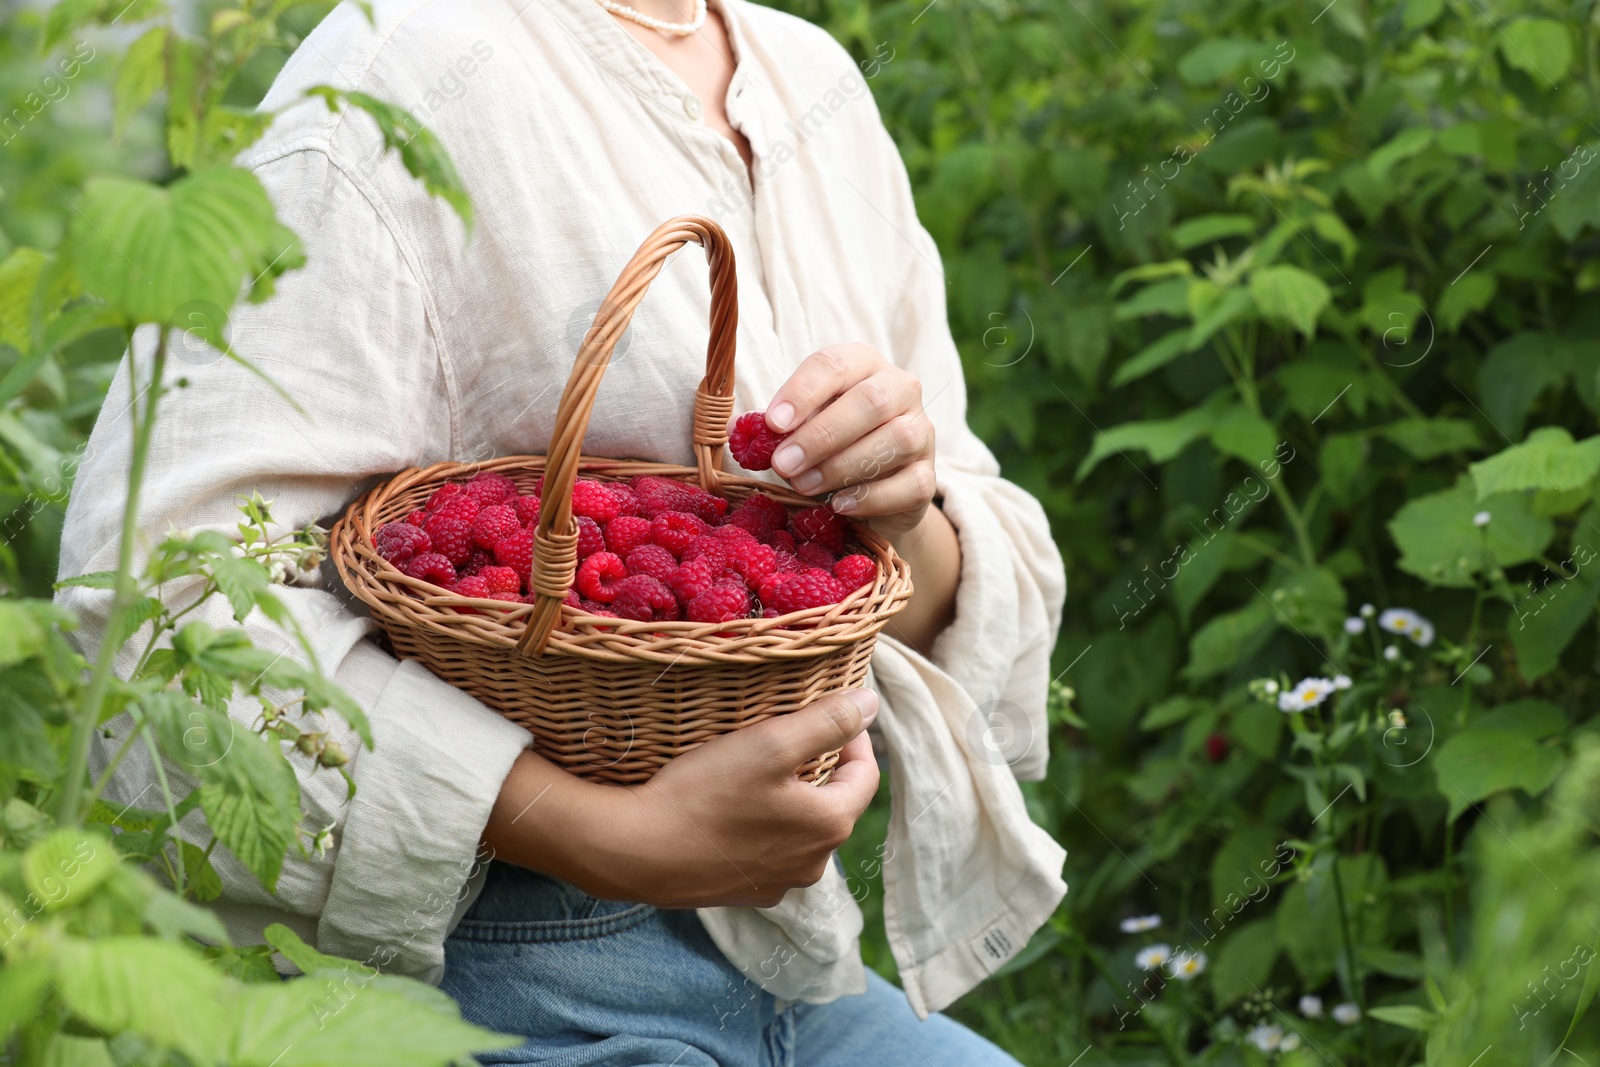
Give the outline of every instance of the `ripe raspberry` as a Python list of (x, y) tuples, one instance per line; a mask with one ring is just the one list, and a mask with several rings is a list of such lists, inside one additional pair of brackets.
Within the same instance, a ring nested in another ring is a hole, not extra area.
[(755, 591), (758, 598), (764, 606), (770, 606), (776, 597), (778, 588), (793, 575), (789, 572), (783, 571), (777, 571), (762, 578), (758, 583)]
[(630, 575), (645, 575), (664, 582), (678, 566), (677, 560), (669, 550), (656, 544), (647, 544), (632, 551), (626, 558), (626, 567)]
[(438, 552), (419, 553), (406, 562), (401, 569), (408, 576), (447, 588), (455, 582), (457, 578), (455, 570), (449, 560)]
[(620, 515), (606, 524), (604, 532), (607, 549), (625, 558), (632, 550), (650, 542), (652, 526), (650, 520), (631, 515)]
[(490, 591), (498, 593), (506, 592), (513, 593), (521, 593), (521, 578), (514, 568), (503, 566), (491, 565), (483, 568), (478, 574), (486, 583)]
[(772, 497), (762, 493), (756, 493), (749, 497), (737, 507), (729, 517), (728, 524), (745, 528), (758, 537), (784, 527), (788, 520), (788, 512), (784, 505)]
[(469, 576), (479, 574), (485, 567), (493, 565), (495, 561), (492, 550), (481, 548), (474, 548), (471, 555), (466, 562), (458, 567), (458, 572), (463, 576)]
[(431, 539), (423, 529), (404, 523), (389, 523), (379, 529), (375, 538), (375, 546), (380, 556), (397, 567), (417, 555), (431, 551)]
[(763, 411), (742, 414), (735, 422), (729, 434), (729, 447), (734, 459), (748, 471), (763, 471), (771, 469), (773, 453), (786, 436), (768, 428)]
[(481, 471), (464, 486), (465, 492), (472, 496), (484, 507), (502, 504), (515, 497), (518, 492), (516, 485), (508, 476), (496, 471)]
[(779, 612), (771, 608), (764, 608), (761, 614), (761, 618), (766, 619), (770, 619), (779, 617)]
[(563, 601), (563, 605), (579, 610), (585, 610), (583, 606), (584, 602), (575, 588), (570, 588), (567, 593)]
[(542, 474), (536, 481), (533, 490), (532, 495), (537, 498), (542, 499), (545, 478)]
[(831, 571), (836, 561), (834, 554), (820, 544), (813, 542), (808, 542), (799, 546), (796, 553), (798, 559), (810, 566), (817, 567)]
[(517, 497), (513, 503), (519, 522), (524, 526), (531, 526), (538, 521), (541, 508), (540, 500), (537, 496), (525, 495)]
[(610, 552), (597, 552), (584, 559), (577, 571), (575, 583), (582, 597), (602, 603), (611, 603), (617, 595), (617, 584), (628, 575), (628, 570), (621, 558)]
[(465, 564), (473, 552), (472, 529), (470, 522), (445, 516), (440, 512), (435, 512), (425, 524), (424, 529), (431, 541), (434, 550), (449, 559), (453, 565)]
[(776, 554), (771, 547), (752, 540), (741, 540), (728, 543), (729, 569), (735, 573), (752, 589), (758, 588), (762, 579), (776, 571)]
[(458, 579), (451, 587), (451, 591), (464, 597), (487, 598), (492, 591), (484, 578), (480, 576), (469, 576)]
[(766, 541), (781, 555), (794, 556), (797, 550), (795, 539), (788, 531), (779, 529), (773, 532)]
[(1210, 762), (1219, 763), (1227, 757), (1230, 746), (1227, 737), (1219, 733), (1214, 732), (1207, 736), (1204, 743), (1207, 756)]
[(585, 516), (578, 516), (577, 523), (579, 533), (577, 545), (577, 559), (581, 561), (596, 553), (606, 550), (605, 537), (598, 524), (592, 519)]
[(597, 481), (579, 479), (574, 486), (572, 497), (572, 510), (575, 515), (586, 516), (600, 523), (606, 523), (617, 517), (620, 511), (617, 499), (607, 486)]
[(633, 480), (630, 487), (639, 499), (639, 514), (652, 519), (665, 512), (680, 511), (695, 515), (705, 522), (714, 522), (727, 512), (727, 500), (716, 497), (694, 486), (656, 476), (642, 476)]
[(660, 514), (652, 520), (651, 538), (652, 542), (669, 550), (676, 556), (681, 554), (695, 535), (705, 534), (708, 528), (705, 522), (696, 516), (682, 512), (669, 511)]
[(523, 529), (497, 543), (494, 549), (494, 555), (497, 563), (514, 571), (523, 585), (528, 582), (533, 554), (534, 533), (530, 530)]
[(490, 549), (501, 540), (512, 535), (522, 528), (515, 509), (502, 504), (484, 507), (473, 521), (471, 533), (474, 544), (483, 548)]
[(605, 484), (616, 500), (619, 515), (640, 517), (640, 502), (638, 496), (626, 484), (619, 482), (613, 482)]
[(686, 605), (701, 594), (712, 588), (721, 569), (714, 570), (708, 560), (702, 558), (686, 562), (672, 572), (667, 581), (669, 587), (682, 603)]
[(790, 576), (776, 588), (770, 605), (782, 614), (833, 604), (841, 600), (851, 591), (842, 581), (818, 570)]
[(480, 509), (478, 502), (471, 496), (463, 495), (454, 497), (430, 509), (430, 518), (443, 517), (470, 523), (474, 521)]
[(719, 573), (727, 566), (729, 555), (728, 546), (719, 538), (706, 535), (699, 535), (692, 538), (680, 557), (685, 563), (698, 559), (704, 559), (714, 573)]
[(679, 616), (679, 608), (674, 596), (664, 583), (648, 575), (636, 574), (626, 577), (617, 583), (616, 596), (612, 603), (613, 610), (620, 616), (638, 621), (675, 621)]
[(748, 592), (740, 582), (722, 581), (693, 599), (688, 606), (687, 614), (690, 621), (718, 623), (748, 617), (751, 605)]
[(510, 603), (525, 603), (529, 602), (521, 595), (513, 591), (509, 592), (501, 591), (491, 591), (487, 599), (495, 600)]
[(845, 521), (828, 507), (819, 506), (797, 512), (791, 521), (791, 530), (798, 541), (815, 541), (834, 552), (840, 551), (843, 547), (847, 531)]
[(426, 510), (435, 511), (444, 504), (465, 494), (465, 487), (457, 483), (447, 483), (437, 488), (430, 496), (425, 504)]
[(404, 520), (405, 523), (419, 528), (424, 525), (429, 512), (425, 509), (417, 509), (408, 514)]
[(582, 599), (580, 606), (580, 610), (589, 614), (610, 617), (618, 617), (607, 606), (598, 602), (587, 599)]
[(835, 564), (833, 569), (835, 576), (845, 583), (852, 591), (875, 581), (878, 576), (877, 564), (872, 558), (861, 554), (854, 554), (843, 557)]
[(748, 530), (740, 526), (727, 524), (711, 528), (711, 535), (721, 540), (759, 539)]

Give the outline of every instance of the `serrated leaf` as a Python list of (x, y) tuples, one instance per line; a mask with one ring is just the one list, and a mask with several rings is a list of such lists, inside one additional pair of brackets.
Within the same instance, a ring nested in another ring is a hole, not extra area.
[(55, 584), (55, 588), (82, 587), (107, 590), (116, 588), (117, 572), (113, 571), (100, 571), (58, 580)]
[(288, 850), (297, 844), (296, 815), (269, 801), (259, 791), (232, 792), (219, 785), (206, 785), (201, 788), (201, 804), (208, 826), (225, 847), (246, 867), (269, 892), (274, 890)]
[(1448, 819), (1452, 822), (1474, 803), (1497, 793), (1517, 788), (1537, 797), (1554, 782), (1563, 764), (1562, 754), (1558, 748), (1536, 743), (1520, 731), (1470, 727), (1447, 740), (1435, 754), (1434, 765), (1437, 787), (1448, 803)]
[(1575, 443), (1569, 431), (1557, 426), (1546, 426), (1534, 431), (1523, 441), (1469, 467), (1479, 501), (1495, 494), (1532, 489), (1571, 490), (1587, 484), (1600, 472), (1600, 434)]
[(6, 667), (37, 655), (44, 647), (45, 631), (31, 612), (21, 602), (0, 600), (0, 667)]
[(209, 569), (220, 590), (230, 603), (236, 621), (243, 621), (257, 605), (259, 600), (270, 590), (270, 576), (266, 567), (257, 561), (223, 553), (209, 561)]
[[(144, 914), (144, 920), (151, 929), (164, 936), (174, 938), (183, 935), (199, 938), (216, 945), (226, 945), (230, 942), (227, 931), (215, 912), (195, 905), (164, 889), (158, 888), (151, 895)], [(215, 892), (209, 896), (199, 896), (203, 900), (211, 900), (220, 895), (220, 882), (213, 869), (208, 878), (200, 867), (189, 864), (186, 852), (186, 883), (192, 891), (198, 891), (199, 880), (205, 880), (209, 892), (211, 880), (216, 879)], [(183, 842), (190, 850), (195, 847)]]
[(1317, 318), (1330, 302), (1331, 293), (1325, 284), (1314, 275), (1298, 267), (1279, 265), (1256, 270), (1250, 275), (1249, 290), (1256, 306), (1263, 316), (1288, 323), (1308, 338), (1315, 333)]
[(1079, 465), (1075, 478), (1080, 481), (1108, 456), (1133, 450), (1144, 451), (1157, 463), (1168, 462), (1213, 425), (1216, 416), (1209, 407), (1191, 409), (1171, 419), (1125, 423), (1097, 435), (1089, 453)]
[(52, 833), (33, 845), (23, 854), (21, 867), (24, 882), (30, 892), (49, 910), (79, 905), (119, 869), (119, 862), (108, 840), (74, 828), (63, 828)]
[(184, 867), (186, 889), (197, 900), (205, 902), (217, 899), (223, 893), (221, 879), (204, 850), (186, 841), (179, 842)]
[(91, 941), (69, 938), (58, 941), (51, 955), (52, 981), (72, 1014), (105, 1034), (137, 1033), (158, 1046), (178, 1049), (198, 1062), (218, 1062), (222, 1048), (222, 1018), (216, 1007), (226, 987), (225, 980), (196, 955), (175, 943), (142, 937), (112, 936)]
[[(1400, 551), (1399, 568), (1439, 586), (1472, 587), (1473, 577), (1485, 565), (1485, 554), (1502, 568), (1535, 559), (1551, 540), (1554, 530), (1550, 520), (1533, 515), (1530, 496), (1507, 492), (1480, 501), (1470, 478), (1464, 474), (1451, 489), (1411, 499), (1387, 524), (1391, 535)], [(1480, 530), (1473, 521), (1478, 511), (1490, 512), (1490, 524)]]
[(115, 104), (114, 126), (115, 135), (120, 138), (133, 114), (143, 107), (165, 83), (165, 52), (169, 33), (165, 26), (157, 26), (148, 30), (130, 45), (118, 70), (113, 89)]
[(48, 263), (48, 257), (37, 248), (18, 247), (0, 263), (0, 344), (8, 344), (23, 354), (31, 350), (30, 310), (38, 282)]

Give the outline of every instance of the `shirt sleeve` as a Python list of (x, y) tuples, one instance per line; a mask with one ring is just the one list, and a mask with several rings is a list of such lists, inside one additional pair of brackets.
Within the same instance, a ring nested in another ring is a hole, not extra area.
[(892, 141), (879, 125), (886, 158), (882, 171), (894, 177), (880, 184), (896, 234), (890, 244), (899, 254), (904, 283), (890, 321), (890, 359), (920, 378), (926, 411), (935, 428), (937, 490), (944, 512), (958, 532), (962, 556), (954, 622), (935, 641), (930, 660), (954, 679), (970, 698), (979, 727), (970, 734), (993, 744), (1020, 780), (1042, 780), (1046, 771), (1049, 732), (1046, 712), (1050, 659), (1060, 625), (1066, 586), (1064, 567), (1042, 506), (1031, 494), (1001, 477), (998, 461), (966, 423), (967, 400), (961, 359), (948, 324), (943, 270), (937, 245), (917, 218), (909, 180)]
[[(170, 335), (167, 384), (150, 448), (139, 516), (140, 558), (168, 529), (236, 531), (235, 501), (255, 491), (270, 501), (275, 526), (285, 531), (334, 517), (365, 487), (396, 470), (445, 458), (453, 442), (448, 383), (430, 321), (428, 291), (362, 174), (330, 150), (297, 148), (256, 167), (285, 224), (302, 237), (308, 265), (281, 278), (278, 293), (263, 305), (237, 307), (227, 328), (233, 346), (291, 398), (186, 333)], [(373, 626), (328, 588), (281, 587), (280, 595), (301, 624), (321, 666), (365, 709), (376, 745), (365, 751), (342, 721), (325, 725), (353, 756), (354, 800), (340, 777), (293, 755), (302, 788), (302, 829), (308, 834), (330, 827), (335, 845), (323, 855), (291, 849), (274, 894), (268, 894), (232, 856), (214, 853), (224, 887), (218, 910), (235, 916), (289, 913), (301, 930), (314, 927), (320, 948), (435, 981), (442, 972), (442, 945), (471, 872), (482, 830), (511, 763), (530, 740), (528, 733), (412, 662), (397, 662), (368, 639)], [(79, 466), (63, 534), (63, 575), (114, 568), (131, 450), (128, 410), (144, 389), (124, 359)], [(107, 591), (73, 588), (58, 597), (81, 617), (80, 640), (90, 654), (101, 640), (111, 600)], [(137, 745), (112, 780), (112, 797), (149, 808), (154, 768)], [(299, 644), (255, 613), (242, 624), (257, 645), (305, 663)], [(241, 744), (261, 711), (255, 699), (239, 699), (228, 710)], [(101, 768), (131, 726), (125, 718), (111, 722), (94, 759)], [(219, 597), (194, 615), (222, 628), (237, 625)], [(193, 600), (196, 586), (175, 581), (161, 590), (169, 605)], [(154, 332), (135, 338), (136, 368), (148, 371)], [(179, 828), (190, 841), (207, 839), (198, 811)], [(194, 786), (179, 757), (171, 761), (175, 792)], [(144, 643), (136, 637), (117, 665), (126, 674)]]

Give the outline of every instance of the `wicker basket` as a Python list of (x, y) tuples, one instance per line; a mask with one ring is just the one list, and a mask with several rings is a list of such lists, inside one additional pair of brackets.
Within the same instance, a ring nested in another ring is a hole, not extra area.
[[(908, 567), (881, 535), (852, 522), (854, 536), (879, 565), (878, 578), (839, 603), (780, 616), (713, 623), (628, 621), (597, 616), (562, 605), (576, 570), (577, 527), (571, 511), (571, 492), (578, 475), (601, 481), (652, 475), (690, 482), (735, 503), (756, 491), (771, 495), (793, 510), (817, 502), (767, 481), (731, 475), (722, 470), (732, 399), (737, 303), (733, 252), (723, 231), (710, 220), (684, 215), (659, 226), (625, 266), (583, 342), (559, 405), (548, 456), (517, 456), (470, 464), (443, 463), (408, 470), (361, 496), (333, 528), (329, 552), (344, 582), (367, 606), (399, 656), (419, 659), (434, 673), (532, 732), (536, 751), (578, 776), (617, 783), (645, 782), (670, 759), (721, 733), (802, 708), (822, 693), (861, 684), (879, 631), (912, 594)], [(691, 240), (705, 247), (711, 275), (711, 321), (706, 374), (696, 393), (693, 430), (696, 467), (582, 456), (581, 447), (600, 380), (632, 314), (668, 257)], [(385, 523), (401, 520), (441, 485), (486, 470), (500, 471), (527, 493), (547, 475), (530, 579), (531, 605), (467, 598), (402, 573), (376, 553), (372, 534)], [(803, 779), (821, 783), (838, 760), (835, 751), (800, 768)]]

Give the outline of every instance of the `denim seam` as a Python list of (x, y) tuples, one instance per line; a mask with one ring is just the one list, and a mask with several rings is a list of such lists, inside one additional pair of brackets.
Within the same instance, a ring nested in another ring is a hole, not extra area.
[(533, 943), (592, 939), (627, 930), (645, 921), (658, 910), (651, 905), (641, 903), (605, 916), (570, 920), (539, 920), (522, 922), (464, 919), (451, 935), (464, 940), (507, 943)]

